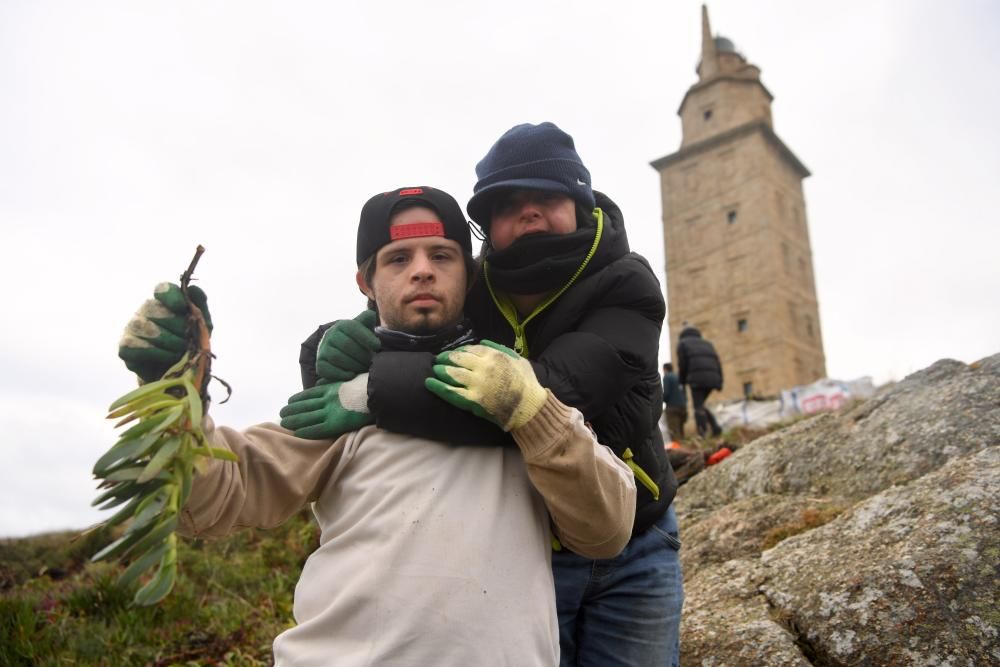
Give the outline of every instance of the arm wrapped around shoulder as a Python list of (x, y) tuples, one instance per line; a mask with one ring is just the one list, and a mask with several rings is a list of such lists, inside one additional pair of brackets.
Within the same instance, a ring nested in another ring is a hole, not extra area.
[(630, 539), (635, 515), (636, 491), (634, 476), (630, 468), (607, 447), (600, 444), (580, 412), (561, 403), (551, 392), (547, 392), (547, 400), (533, 418), (520, 427), (511, 431), (525, 458), (530, 479), (544, 499), (561, 543), (579, 555), (590, 558), (611, 558), (620, 553)]
[(514, 437), (524, 457), (529, 477), (543, 498), (561, 542), (576, 553), (589, 558), (609, 558), (618, 554), (628, 542), (634, 520), (636, 489), (632, 470), (608, 448), (599, 444), (580, 412), (560, 402), (551, 391), (544, 389), (538, 382), (531, 364), (508, 348), (490, 341), (440, 354), (433, 369), (436, 377), (425, 380), (427, 388), (446, 401), (497, 423)]

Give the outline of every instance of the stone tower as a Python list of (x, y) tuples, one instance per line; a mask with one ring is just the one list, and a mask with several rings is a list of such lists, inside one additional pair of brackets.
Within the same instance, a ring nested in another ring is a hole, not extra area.
[(772, 95), (760, 80), (760, 68), (748, 63), (729, 39), (711, 34), (706, 6), (702, 7), (702, 58), (697, 68), (698, 80), (685, 94), (678, 112), (683, 126), (680, 150), (652, 162), (661, 179), (669, 331), (673, 356), (683, 322), (691, 323), (715, 344), (724, 365), (725, 385), (719, 399), (741, 398), (746, 394), (765, 396), (825, 377), (825, 364), (802, 183), (809, 171), (774, 132), (771, 114)]

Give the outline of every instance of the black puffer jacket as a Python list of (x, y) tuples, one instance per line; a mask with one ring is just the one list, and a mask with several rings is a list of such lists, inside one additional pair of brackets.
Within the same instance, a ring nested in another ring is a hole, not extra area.
[[(563, 402), (580, 410), (590, 423), (600, 441), (624, 459), (627, 455), (642, 472), (637, 474), (637, 507), (634, 532), (642, 532), (663, 515), (675, 495), (677, 486), (664, 449), (658, 422), (662, 407), (662, 389), (658, 359), (658, 344), (665, 306), (659, 283), (645, 258), (630, 252), (620, 210), (607, 196), (595, 193), (605, 221), (599, 246), (582, 273), (561, 296), (530, 320), (523, 331), (537, 379)], [(455, 409), (422, 388), (431, 362), (419, 353), (378, 353), (369, 377), (369, 404), (379, 427), (461, 444), (482, 443), (485, 435), (464, 430), (469, 421), (454, 419)], [(485, 280), (478, 280), (467, 297), (465, 311), (480, 336), (515, 348), (515, 332), (492, 299)], [(303, 345), (302, 368), (313, 364), (319, 332)], [(493, 442), (499, 442), (494, 425), (479, 419), (477, 428), (494, 430)], [(656, 497), (642, 478), (643, 474), (659, 489)]]
[(680, 332), (677, 350), (678, 373), (680, 384), (705, 389), (721, 390), (723, 386), (723, 374), (720, 359), (712, 343), (702, 337), (700, 331), (692, 326), (687, 326)]

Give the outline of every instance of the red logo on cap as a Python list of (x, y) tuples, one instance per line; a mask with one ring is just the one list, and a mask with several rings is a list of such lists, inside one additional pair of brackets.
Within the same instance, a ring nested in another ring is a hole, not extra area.
[(392, 240), (396, 240), (419, 237), (436, 236), (444, 237), (445, 235), (443, 223), (439, 222), (426, 221), (390, 226), (390, 236)]
[(422, 188), (412, 188), (400, 190), (399, 195), (400, 196), (423, 194), (424, 192)]

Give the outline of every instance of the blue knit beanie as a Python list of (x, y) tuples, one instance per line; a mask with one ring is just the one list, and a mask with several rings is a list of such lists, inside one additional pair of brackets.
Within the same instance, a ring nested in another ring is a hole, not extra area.
[(588, 171), (575, 149), (572, 137), (550, 122), (535, 124), (520, 124), (505, 132), (476, 166), (477, 182), (474, 187), (474, 194), (466, 206), (470, 217), (485, 230), (489, 226), (493, 202), (498, 195), (514, 190), (527, 189), (565, 194), (589, 211), (596, 205)]

